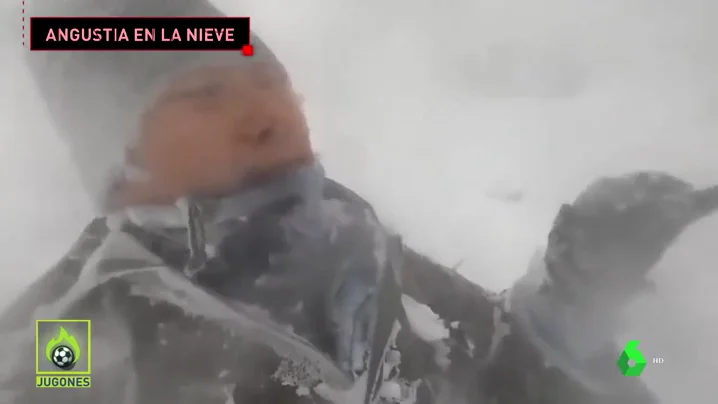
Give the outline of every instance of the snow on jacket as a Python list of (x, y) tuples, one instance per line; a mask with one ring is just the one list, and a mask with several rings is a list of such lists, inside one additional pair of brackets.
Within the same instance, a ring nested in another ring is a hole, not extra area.
[[(108, 232), (104, 240), (90, 236), (78, 242), (77, 251), (95, 251), (75, 262), (72, 253), (43, 279), (39, 280), (2, 320), (3, 330), (23, 339), (33, 334), (27, 318), (89, 318), (93, 320), (94, 374), (93, 384), (104, 398), (95, 402), (120, 403), (117, 388), (123, 374), (130, 392), (138, 389), (150, 398), (166, 376), (175, 385), (188, 375), (165, 365), (177, 360), (197, 362), (197, 370), (187, 382), (187, 389), (208, 389), (221, 393), (226, 389), (216, 384), (241, 382), (247, 370), (258, 372), (266, 366), (276, 372), (278, 365), (269, 352), (247, 369), (247, 353), (256, 356), (266, 346), (297, 361), (304, 372), (291, 374), (293, 382), (313, 386), (321, 379), (339, 391), (364, 371), (376, 321), (379, 278), (394, 274), (391, 242), (370, 211), (359, 205), (323, 197), (325, 179), (320, 166), (307, 166), (268, 185), (220, 202), (207, 222), (207, 250), (211, 252), (190, 279), (183, 270), (197, 264), (187, 252), (186, 229), (142, 227), (127, 220), (127, 212), (116, 213), (107, 227), (99, 220), (92, 225), (98, 235)], [(49, 392), (31, 388), (19, 389), (18, 403), (35, 402)], [(62, 396), (80, 403), (90, 391), (53, 391), (53, 402), (64, 403)], [(14, 355), (13, 380), (31, 377), (33, 369), (20, 370), (30, 363)], [(190, 342), (198, 332), (217, 344), (197, 347)], [(174, 402), (182, 392), (163, 391), (156, 403)], [(155, 313), (142, 308), (148, 300), (167, 309)], [(301, 345), (284, 330), (289, 325), (301, 337)], [(110, 390), (117, 394), (117, 401), (107, 401)], [(173, 349), (163, 353), (161, 341)], [(178, 352), (185, 352), (183, 359), (172, 356)], [(162, 363), (163, 372), (153, 370)], [(389, 334), (394, 320), (389, 318)], [(222, 372), (222, 380), (213, 380)]]

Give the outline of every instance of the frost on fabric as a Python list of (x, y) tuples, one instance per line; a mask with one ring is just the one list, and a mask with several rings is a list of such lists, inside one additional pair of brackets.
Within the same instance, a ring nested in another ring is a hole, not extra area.
[(444, 321), (426, 305), (420, 303), (406, 295), (402, 295), (402, 302), (405, 308), (409, 322), (414, 332), (423, 340), (429, 342), (439, 341), (444, 339), (449, 338), (449, 331), (444, 324)]

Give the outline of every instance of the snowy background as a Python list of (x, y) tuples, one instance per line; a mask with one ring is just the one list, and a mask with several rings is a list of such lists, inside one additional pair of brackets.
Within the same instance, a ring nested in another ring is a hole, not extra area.
[[(218, 4), (230, 13), (253, 16), (253, 26), (287, 64), (306, 100), (316, 145), (331, 174), (369, 198), (389, 224), (406, 235), (407, 242), (449, 266), (459, 263), (466, 276), (492, 289), (503, 289), (524, 272), (528, 259), (542, 242), (559, 204), (573, 198), (592, 178), (639, 169), (665, 169), (701, 185), (718, 183), (718, 29), (710, 27), (718, 17), (718, 3), (711, 0), (570, 0), (466, 0), (441, 2), (434, 0), (349, 1), (307, 0), (301, 2), (245, 0), (243, 9), (226, 0)], [(0, 284), (5, 286), (0, 305), (21, 292), (24, 286), (59, 258), (92, 214), (91, 205), (79, 182), (65, 147), (57, 138), (22, 67), (18, 1), (5, 0), (0, 39), (5, 50), (0, 78), (0, 187), (3, 203), (0, 213)], [(641, 339), (648, 354), (665, 358), (665, 364), (650, 366), (644, 375), (668, 404), (716, 402), (718, 365), (718, 217), (713, 217), (692, 228), (666, 256), (655, 275), (659, 293), (633, 306), (635, 331), (627, 337)]]

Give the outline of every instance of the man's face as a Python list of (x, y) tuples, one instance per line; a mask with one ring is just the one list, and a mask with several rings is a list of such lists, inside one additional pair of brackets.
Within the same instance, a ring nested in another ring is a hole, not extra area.
[(139, 142), (137, 148), (141, 163), (154, 180), (172, 194), (199, 193), (227, 187), (240, 180), (243, 163), (248, 163), (247, 148), (238, 132), (251, 130), (247, 108), (242, 105), (234, 89), (221, 82), (214, 83), (190, 78), (187, 82), (177, 81), (142, 117)]
[[(185, 196), (219, 195), (226, 191), (234, 189), (251, 173), (281, 166), (311, 152), (305, 121), (298, 102), (286, 80), (253, 69), (233, 67), (208, 67), (193, 70), (176, 77), (142, 116), (138, 142), (131, 154), (136, 162), (146, 171), (157, 194), (172, 200)], [(149, 192), (146, 185), (142, 193)]]

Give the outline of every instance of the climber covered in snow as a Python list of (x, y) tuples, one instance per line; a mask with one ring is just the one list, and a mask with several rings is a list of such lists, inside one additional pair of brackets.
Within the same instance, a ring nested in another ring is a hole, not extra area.
[[(632, 286), (647, 286), (647, 273), (685, 227), (714, 211), (718, 198), (714, 189), (700, 190), (665, 173), (641, 173), (598, 181), (576, 200), (561, 209), (549, 236), (549, 248), (530, 264), (527, 274), (503, 295), (494, 295), (449, 269), (403, 246), (379, 225), (370, 205), (345, 187), (326, 178), (312, 151), (303, 116), (284, 68), (255, 35), (255, 58), (225, 53), (29, 53), (28, 64), (61, 135), (68, 141), (88, 190), (102, 199), (106, 215), (92, 221), (69, 254), (35, 283), (0, 317), (0, 331), (11, 335), (29, 333), (33, 317), (92, 318), (98, 346), (113, 347), (94, 351), (93, 389), (54, 391), (24, 387), (34, 369), (23, 370), (24, 358), (14, 362), (0, 392), (12, 391), (14, 404), (54, 403), (225, 404), (231, 396), (236, 404), (348, 402), (330, 391), (352, 388), (352, 381), (372, 379), (360, 386), (365, 399), (411, 402), (412, 393), (419, 404), (493, 402), (500, 404), (530, 403), (655, 404), (655, 398), (638, 379), (621, 378), (614, 367), (616, 349), (606, 344), (616, 332), (621, 309), (633, 295)], [(207, 2), (78, 1), (32, 4), (55, 9), (34, 11), (35, 15), (224, 15)], [(447, 336), (434, 341), (412, 328), (413, 304), (400, 305), (392, 276), (398, 270), (405, 301), (429, 307), (447, 329)], [(401, 361), (383, 352), (391, 344), (396, 321), (402, 325), (395, 339)], [(130, 163), (113, 177), (107, 194), (107, 166), (124, 163)], [(290, 325), (302, 342), (285, 331), (267, 324)], [(260, 320), (251, 308), (270, 315), (272, 321)], [(399, 392), (388, 382), (381, 379), (399, 380)], [(285, 361), (288, 354), (301, 362)]]
[(138, 142), (130, 153), (142, 174), (140, 179), (123, 178), (115, 182), (110, 198), (113, 206), (172, 205), (183, 199), (194, 209), (212, 211), (205, 223), (200, 220), (190, 222), (190, 238), (196, 241), (195, 256), (185, 269), (188, 276), (200, 286), (229, 299), (258, 305), (324, 352), (329, 352), (342, 370), (353, 377), (368, 371), (373, 349), (381, 356), (389, 344), (395, 315), (389, 307), (379, 310), (378, 301), (384, 289), (393, 289), (395, 305), (399, 305), (398, 266), (401, 253), (391, 236), (365, 207), (324, 199), (325, 174), (312, 149), (308, 127), (297, 96), (285, 71), (270, 64), (258, 62), (241, 65), (208, 65), (176, 76), (142, 117)]

